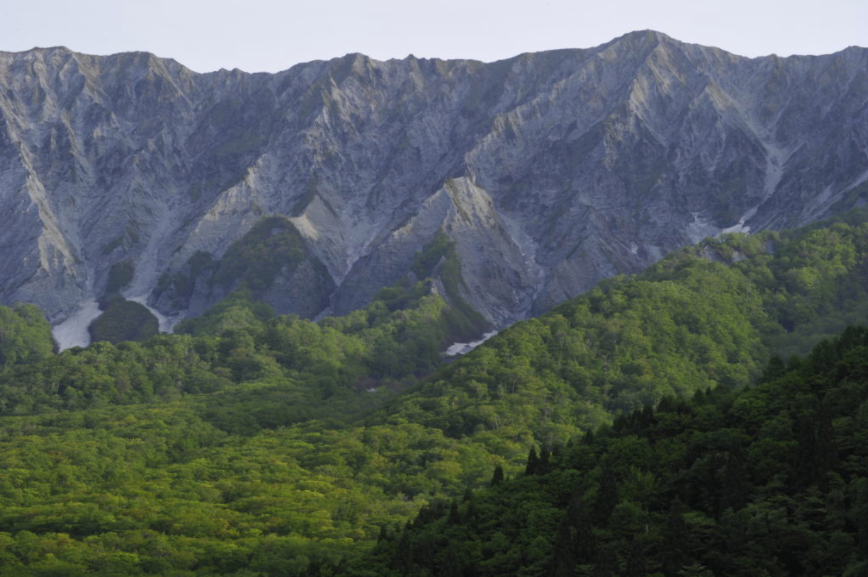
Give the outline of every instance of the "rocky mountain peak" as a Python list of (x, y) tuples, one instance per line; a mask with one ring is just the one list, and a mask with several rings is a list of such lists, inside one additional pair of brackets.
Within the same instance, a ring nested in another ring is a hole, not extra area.
[(10, 225), (0, 232), (0, 300), (38, 302), (56, 323), (74, 313), (82, 303), (100, 297), (115, 263), (131, 262), (135, 273), (125, 292), (169, 316), (195, 315), (234, 287), (221, 272), (240, 246), (271, 246), (247, 237), (267, 217), (282, 217), (293, 227), (284, 239), (305, 257), (274, 261), (261, 295), (284, 311), (310, 316), (350, 310), (367, 302), (377, 290), (408, 275), (414, 256), (440, 234), (447, 234), (460, 261), (460, 296), (497, 326), (539, 312), (613, 274), (636, 272), (675, 248), (721, 232), (797, 226), (865, 202), (868, 189), (868, 51), (855, 47), (830, 56), (746, 58), (678, 41), (655, 31), (636, 31), (596, 48), (527, 54), (488, 64), (469, 60), (405, 59), (380, 62), (359, 54), (303, 64), (277, 74), (224, 71), (198, 75), (174, 61), (143, 52), (89, 57), (61, 47), (0, 54), (0, 211)]

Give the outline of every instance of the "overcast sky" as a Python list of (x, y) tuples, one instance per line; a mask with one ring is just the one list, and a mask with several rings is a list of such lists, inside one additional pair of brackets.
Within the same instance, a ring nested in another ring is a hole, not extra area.
[(250, 72), (283, 70), (299, 62), (336, 57), (358, 51), (378, 59), (402, 58), (412, 53), (418, 57), (465, 58), (491, 61), (530, 51), (595, 46), (632, 30), (655, 29), (683, 41), (715, 46), (746, 56), (832, 53), (852, 45), (868, 47), (868, 0), (523, 0), (309, 0), (302, 2), (290, 0), (0, 0), (0, 50), (7, 51), (62, 45), (80, 52), (100, 55), (140, 49), (176, 59), (197, 72), (236, 67)]

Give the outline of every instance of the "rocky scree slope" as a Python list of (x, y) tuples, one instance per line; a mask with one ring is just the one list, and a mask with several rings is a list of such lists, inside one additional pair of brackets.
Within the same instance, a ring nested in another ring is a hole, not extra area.
[[(134, 269), (122, 295), (148, 303), (168, 317), (196, 315), (237, 286), (244, 274), (261, 283), (258, 294), (282, 312), (311, 316), (349, 311), (365, 304), (380, 288), (410, 274), (414, 255), (442, 232), (448, 236), (460, 261), (460, 296), (496, 327), (542, 311), (616, 273), (640, 271), (670, 250), (722, 232), (798, 226), (865, 202), (868, 191), (868, 50), (854, 47), (828, 56), (745, 58), (647, 31), (632, 33), (595, 48), (527, 54), (495, 63), (408, 59), (379, 62), (358, 54), (302, 64), (276, 74), (249, 74), (236, 70), (201, 74), (143, 52), (94, 57), (59, 48), (0, 54), (0, 215), (0, 302), (28, 301), (41, 305), (55, 324), (104, 293), (112, 266), (122, 263)], [(261, 254), (276, 244), (282, 257), (269, 259)]]

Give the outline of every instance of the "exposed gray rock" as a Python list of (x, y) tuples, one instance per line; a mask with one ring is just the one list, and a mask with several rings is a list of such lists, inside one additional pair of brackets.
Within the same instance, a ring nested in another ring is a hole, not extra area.
[(277, 74), (247, 74), (236, 70), (197, 75), (176, 62), (137, 52), (98, 58), (57, 48), (0, 54), (0, 212), (6, 224), (0, 231), (0, 302), (26, 301), (41, 304), (56, 323), (101, 294), (112, 264), (128, 258), (137, 272), (126, 296), (150, 296), (148, 303), (169, 316), (199, 312), (225, 292), (200, 279), (183, 298), (156, 289), (160, 279), (187, 271), (194, 255), (208, 254), (216, 262), (266, 215), (285, 215), (305, 241), (308, 263), (278, 276), (262, 294), (281, 311), (313, 316), (328, 311), (343, 312), (365, 304), (376, 291), (406, 274), (416, 253), (442, 229), (454, 241), (463, 272), (462, 297), (496, 326), (542, 311), (614, 274), (637, 272), (671, 250), (721, 232), (797, 226), (866, 202), (868, 195), (868, 50), (854, 47), (828, 56), (744, 58), (647, 31), (628, 34), (598, 48), (527, 54), (494, 63), (408, 59), (379, 62), (360, 55), (302, 64)]

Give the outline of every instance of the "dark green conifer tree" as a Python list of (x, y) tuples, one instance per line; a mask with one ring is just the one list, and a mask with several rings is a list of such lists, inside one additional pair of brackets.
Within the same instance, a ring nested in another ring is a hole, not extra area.
[(496, 465), (494, 471), (492, 478), (490, 483), (492, 487), (498, 485), (503, 482), (504, 478), (504, 473), (502, 468), (500, 465)]
[(805, 416), (798, 421), (797, 443), (794, 470), (794, 485), (800, 489), (804, 489), (818, 481), (818, 476), (816, 468), (816, 427), (813, 417), (809, 416)]
[(593, 519), (596, 525), (602, 527), (608, 526), (609, 519), (618, 502), (618, 489), (614, 473), (611, 467), (607, 464), (603, 466), (602, 473), (593, 510)]
[(624, 574), (625, 577), (647, 577), (646, 560), (643, 546), (640, 539), (634, 537), (631, 543), (626, 563)]
[(457, 502), (453, 500), (450, 506), (450, 511), (447, 520), (447, 524), (452, 525), (457, 525), (461, 523), (461, 517), (459, 511)]
[(525, 475), (535, 475), (537, 470), (537, 466), (539, 461), (536, 451), (535, 447), (531, 447), (527, 460), (525, 471)]
[(549, 466), (550, 456), (550, 452), (546, 448), (542, 448), (541, 451), (539, 460), (537, 464), (535, 474), (538, 475), (543, 475), (547, 474)]
[(761, 377), (760, 382), (771, 382), (783, 376), (787, 370), (784, 360), (778, 355), (773, 355), (769, 361)]
[(379, 543), (383, 542), (389, 539), (390, 536), (386, 525), (381, 525), (377, 540), (378, 544)]
[(464, 574), (460, 557), (457, 549), (454, 544), (450, 543), (445, 553), (444, 559), (440, 571), (436, 574), (440, 577), (463, 577)]
[(594, 567), (592, 573), (592, 577), (615, 577), (618, 573), (618, 560), (615, 552), (610, 545), (606, 545), (599, 548), (594, 563)]
[(663, 546), (660, 550), (660, 563), (664, 573), (668, 577), (676, 577), (688, 560), (687, 542), (688, 530), (683, 515), (686, 506), (677, 498), (671, 502), (666, 525), (663, 532)]
[(814, 464), (816, 470), (817, 480), (822, 490), (827, 491), (829, 487), (828, 484), (828, 473), (836, 469), (839, 463), (838, 454), (838, 450), (831, 415), (825, 404), (821, 404), (817, 416), (817, 425)]
[(592, 520), (583, 501), (577, 498), (571, 503), (572, 521), (575, 528), (575, 555), (578, 564), (586, 564), (590, 563), (595, 559), (597, 550), (596, 539), (593, 532), (593, 525)]
[(574, 544), (569, 519), (569, 515), (561, 522), (555, 542), (551, 575), (554, 577), (574, 577), (575, 573), (576, 559), (574, 553)]
[(398, 542), (395, 556), (392, 564), (392, 568), (399, 572), (400, 575), (408, 575), (412, 569), (413, 563), (413, 559), (412, 550), (409, 537), (409, 531), (410, 523), (408, 522), (404, 529)]
[(721, 508), (725, 510), (730, 508), (737, 512), (746, 505), (750, 488), (750, 482), (746, 462), (746, 455), (740, 444), (736, 444), (727, 457), (721, 485)]

